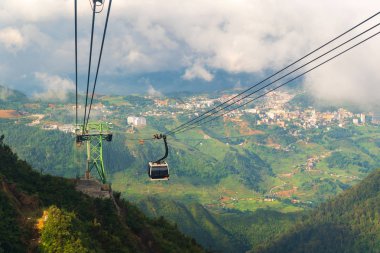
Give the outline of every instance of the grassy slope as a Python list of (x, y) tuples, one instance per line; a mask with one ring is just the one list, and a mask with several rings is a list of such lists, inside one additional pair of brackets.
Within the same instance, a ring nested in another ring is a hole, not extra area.
[[(263, 129), (264, 133), (243, 138), (247, 142), (243, 145), (239, 145), (240, 141), (235, 143), (230, 140), (224, 140), (215, 139), (203, 140), (204, 132), (197, 130), (191, 131), (182, 136), (178, 136), (178, 140), (170, 138), (169, 143), (171, 148), (168, 160), (171, 166), (171, 174), (175, 180), (167, 191), (174, 196), (179, 197), (178, 188), (184, 188), (182, 196), (191, 194), (196, 198), (200, 199), (202, 204), (208, 204), (216, 200), (223, 192), (223, 184), (230, 182), (232, 178), (239, 182), (234, 184), (228, 184), (227, 191), (238, 192), (238, 197), (257, 197), (263, 192), (268, 194), (272, 187), (280, 186), (286, 182), (286, 187), (298, 187), (296, 197), (303, 201), (323, 201), (329, 195), (323, 189), (327, 179), (336, 189), (331, 194), (339, 193), (343, 189), (340, 185), (353, 185), (366, 176), (368, 172), (380, 165), (380, 161), (377, 157), (380, 148), (376, 141), (379, 127), (366, 126), (349, 129), (350, 134), (344, 138), (332, 138), (330, 132), (321, 130), (306, 131), (299, 139), (310, 136), (310, 141), (306, 142), (302, 140), (289, 145), (290, 149), (286, 151), (281, 149), (277, 150), (265, 143), (269, 138), (285, 147), (289, 138), (283, 135), (281, 130), (269, 128)], [(84, 167), (83, 148), (81, 156), (75, 156), (76, 152), (70, 136), (57, 131), (44, 131), (11, 122), (1, 124), (6, 135), (5, 141), (38, 170), (42, 169), (47, 173), (56, 174), (69, 177), (75, 177), (78, 167)], [(143, 195), (139, 185), (146, 177), (145, 165), (147, 161), (162, 155), (162, 142), (147, 142), (142, 146), (136, 141), (129, 141), (125, 139), (134, 136), (116, 131), (114, 141), (105, 145), (105, 163), (109, 169), (109, 173), (117, 179), (124, 172), (123, 178), (130, 182), (115, 181), (118, 190), (135, 195)], [(364, 161), (368, 162), (369, 167), (365, 168), (355, 165), (350, 165), (346, 168), (332, 167), (326, 162), (327, 157), (321, 159), (316, 165), (316, 169), (322, 171), (302, 171), (306, 162), (309, 157), (325, 155), (329, 156), (333, 152), (339, 152), (346, 156), (356, 154)], [(254, 202), (241, 202), (233, 207), (242, 210), (254, 210), (262, 207)], [(220, 136), (222, 130), (217, 128), (208, 130), (208, 135)], [(234, 156), (240, 156), (245, 162), (241, 164), (233, 159)], [(155, 186), (144, 185), (146, 192), (152, 192)], [(136, 191), (123, 186), (128, 183), (137, 187)], [(280, 176), (294, 171), (297, 173), (288, 178)], [(267, 164), (267, 168), (257, 171), (263, 166), (259, 164)], [(281, 208), (292, 207), (284, 202)], [(286, 190), (285, 188), (277, 187), (276, 191)], [(225, 166), (232, 162), (233, 166)], [(200, 185), (204, 191), (200, 191)]]

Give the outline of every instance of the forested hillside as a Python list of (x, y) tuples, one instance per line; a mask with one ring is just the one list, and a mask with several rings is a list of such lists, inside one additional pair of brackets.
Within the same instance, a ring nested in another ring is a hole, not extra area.
[(254, 212), (247, 211), (243, 212), (231, 210), (218, 211), (212, 211), (197, 203), (186, 204), (173, 200), (153, 198), (147, 198), (139, 201), (137, 204), (139, 208), (151, 217), (158, 217), (162, 216), (167, 217), (175, 222), (180, 230), (194, 238), (207, 249), (219, 252), (245, 252), (254, 246), (265, 242), (269, 239), (291, 229), (298, 215), (293, 213), (283, 214), (279, 212), (259, 209)]
[[(273, 173), (270, 165), (253, 152), (247, 150), (243, 151), (232, 147), (227, 150), (221, 143), (214, 149), (223, 151), (220, 159), (208, 154), (203, 153), (190, 145), (185, 145), (172, 139), (170, 139), (170, 154), (168, 161), (172, 167), (177, 169), (172, 171), (172, 174), (202, 181), (203, 180), (213, 184), (230, 175), (238, 175), (241, 182), (249, 188), (264, 192), (263, 184)], [(55, 175), (70, 177), (74, 177), (83, 172), (85, 165), (85, 147), (77, 148), (71, 135), (56, 130), (50, 131), (41, 130), (37, 127), (32, 127), (21, 124), (15, 124), (10, 120), (0, 120), (2, 131), (5, 135), (4, 142), (11, 146), (20, 156), (31, 164), (36, 170)], [(127, 140), (125, 133), (115, 131), (112, 143), (104, 143), (104, 161), (109, 175), (119, 171), (126, 171), (145, 178), (146, 174), (145, 169), (147, 161), (161, 157), (163, 152), (161, 144), (146, 142), (143, 146)]]
[[(359, 182), (374, 169), (379, 168), (380, 160), (377, 155), (380, 150), (378, 134), (380, 129), (375, 125), (354, 125), (350, 123), (343, 128), (334, 125), (318, 128), (302, 128), (292, 124), (284, 128), (274, 125), (257, 125), (259, 115), (244, 114), (238, 119), (221, 119), (210, 126), (204, 126), (185, 133), (169, 137), (169, 155), (167, 159), (170, 169), (170, 180), (163, 182), (150, 182), (146, 174), (147, 162), (163, 156), (163, 141), (151, 141), (139, 142), (140, 138), (148, 138), (153, 133), (164, 132), (189, 119), (181, 113), (177, 118), (147, 116), (147, 127), (133, 128), (127, 124), (126, 115), (131, 115), (133, 107), (145, 110), (156, 109), (153, 100), (137, 96), (101, 97), (98, 103), (104, 103), (113, 115), (109, 120), (113, 122), (113, 141), (104, 143), (104, 158), (107, 175), (114, 189), (120, 191), (122, 196), (135, 203), (150, 217), (164, 216), (172, 225), (176, 224), (181, 232), (195, 239), (207, 249), (229, 252), (243, 252), (252, 248), (269, 246), (268, 238), (275, 238), (293, 228), (297, 216), (303, 211), (316, 206)], [(71, 104), (32, 101), (22, 102), (22, 95), (14, 100), (5, 102), (7, 109), (17, 108), (17, 118), (0, 118), (1, 131), (5, 134), (4, 142), (14, 150), (22, 160), (26, 160), (40, 174), (75, 178), (84, 174), (86, 156), (85, 144), (78, 148), (75, 144), (73, 135), (48, 126), (59, 126), (72, 122)], [(76, 217), (58, 207), (58, 213), (76, 222)], [(313, 114), (308, 108), (296, 108), (300, 112)], [(159, 107), (163, 111), (172, 111), (172, 107)], [(44, 119), (37, 124), (33, 124), (42, 114)], [(294, 123), (301, 124), (297, 118)], [(56, 212), (53, 206), (50, 212)]]
[(194, 240), (181, 234), (176, 227), (170, 224), (164, 218), (152, 219), (148, 218), (133, 205), (126, 201), (119, 198), (120, 194), (115, 194), (116, 201), (120, 207), (120, 216), (111, 200), (94, 199), (74, 190), (75, 181), (48, 175), (42, 175), (35, 171), (25, 162), (19, 159), (8, 146), (4, 144), (2, 135), (0, 142), (0, 230), (0, 252), (119, 252), (204, 252), (202, 248), (196, 244)]
[(378, 170), (371, 174), (359, 184), (343, 193), (334, 199), (326, 202), (306, 216), (295, 228), (279, 237), (275, 241), (268, 240), (266, 245), (255, 248), (254, 252), (270, 253), (279, 252), (359, 252), (380, 252), (380, 171)]

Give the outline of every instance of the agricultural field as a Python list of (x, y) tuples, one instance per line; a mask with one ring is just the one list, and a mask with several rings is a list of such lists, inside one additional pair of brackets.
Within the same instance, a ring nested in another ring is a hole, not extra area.
[(15, 110), (0, 110), (0, 119), (9, 119), (16, 118), (20, 117), (20, 114)]
[[(146, 179), (129, 177), (128, 173), (121, 172), (115, 175), (113, 182), (115, 188), (130, 196), (141, 198), (151, 196), (179, 199), (186, 201), (196, 201), (210, 208), (227, 208), (252, 211), (261, 208), (275, 209), (286, 212), (299, 210), (313, 206), (329, 197), (338, 193), (356, 184), (365, 177), (367, 173), (380, 166), (377, 156), (380, 152), (376, 139), (379, 128), (375, 126), (352, 126), (349, 130), (352, 135), (343, 139), (334, 137), (334, 131), (341, 131), (337, 128), (329, 131), (323, 130), (308, 133), (309, 139), (307, 140), (300, 138), (285, 146), (280, 144), (273, 146), (273, 142), (284, 143), (288, 137), (281, 138), (274, 129), (259, 130), (253, 134), (244, 136), (235, 144), (227, 139), (216, 139), (221, 130), (212, 132), (208, 129), (208, 136), (202, 130), (190, 131), (186, 135), (170, 141), (173, 148), (179, 147), (188, 149), (189, 153), (198, 154), (217, 160), (224, 160), (233, 152), (243, 154), (248, 151), (260, 158), (272, 172), (258, 181), (259, 189), (254, 189), (248, 185), (243, 183), (244, 179), (239, 175), (229, 175), (216, 182), (207, 183), (200, 177), (198, 183), (196, 177), (183, 177), (177, 172), (182, 169), (171, 166), (171, 180), (167, 182), (150, 182)], [(255, 140), (258, 136), (265, 141), (260, 143)], [(337, 161), (344, 160), (344, 164), (337, 163)], [(227, 170), (224, 166), (221, 170)]]

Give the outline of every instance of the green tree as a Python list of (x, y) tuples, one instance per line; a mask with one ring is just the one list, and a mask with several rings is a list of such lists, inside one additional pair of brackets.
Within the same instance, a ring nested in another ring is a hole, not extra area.
[(47, 211), (46, 220), (43, 227), (41, 235), (41, 242), (42, 252), (51, 253), (55, 252), (70, 253), (81, 252), (86, 253), (90, 251), (84, 244), (80, 236), (80, 225), (74, 213), (65, 211), (60, 209), (55, 206), (51, 206)]

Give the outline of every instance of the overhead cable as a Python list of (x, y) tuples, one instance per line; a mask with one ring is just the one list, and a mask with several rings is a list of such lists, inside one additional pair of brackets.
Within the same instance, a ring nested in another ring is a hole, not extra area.
[(107, 14), (103, 34), (101, 46), (98, 62), (97, 67), (96, 74), (93, 87), (89, 109), (87, 117), (87, 123), (85, 124), (88, 124), (89, 119), (91, 111), (94, 95), (98, 77), (99, 69), (102, 56), (104, 43), (107, 29), (109, 17), (112, 1), (113, 0), (109, 0), (109, 2)]
[(77, 127), (78, 123), (78, 72), (77, 47), (77, 0), (75, 0), (74, 3), (75, 21), (75, 78), (76, 96), (76, 115), (75, 124)]
[(92, 50), (93, 46), (94, 25), (95, 21), (95, 13), (96, 5), (94, 2), (94, 6), (92, 8), (93, 12), (92, 19), (92, 23), (91, 34), (90, 45), (89, 64), (88, 69), (87, 86), (86, 90), (85, 109), (83, 121), (83, 131), (86, 127), (86, 119), (87, 109), (88, 97), (89, 85), (91, 69)]
[(171, 134), (177, 130), (186, 126), (200, 118), (201, 118), (207, 114), (211, 113), (218, 108), (232, 101), (236, 98), (251, 90), (261, 84), (268, 80), (287, 69), (301, 61), (307, 57), (328, 45), (345, 35), (360, 26), (367, 22), (375, 17), (380, 14), (380, 12), (378, 12), (373, 15), (354, 26), (349, 29), (341, 34), (335, 37), (314, 50), (310, 52), (304, 56), (278, 71), (261, 81), (252, 86), (240, 93), (231, 98), (217, 106), (188, 121), (173, 129), (165, 133), (166, 135), (170, 135)]
[(276, 87), (252, 99), (240, 105), (239, 106), (228, 111), (216, 116), (213, 118), (207, 121), (205, 121), (197, 125), (190, 128), (182, 129), (179, 133), (191, 130), (202, 125), (210, 122), (216, 119), (242, 107), (260, 98), (265, 96), (270, 93), (297, 79), (302, 76), (312, 71), (321, 66), (338, 57), (356, 47), (367, 41), (380, 34), (380, 32), (377, 32), (356, 44), (335, 55), (312, 68), (300, 74), (295, 77)]
[(225, 105), (225, 106), (202, 118), (195, 121), (188, 125), (174, 131), (169, 131), (171, 132), (167, 135), (171, 135), (182, 130), (183, 129), (193, 125), (195, 125), (199, 122), (204, 120), (233, 105), (254, 94), (264, 89), (273, 84), (290, 75), (310, 64), (323, 57), (339, 48), (348, 43), (368, 32), (380, 25), (380, 22), (357, 35), (342, 43), (319, 56), (311, 60), (297, 68), (286, 74), (275, 80), (256, 90), (252, 92), (247, 94), (230, 104)]

